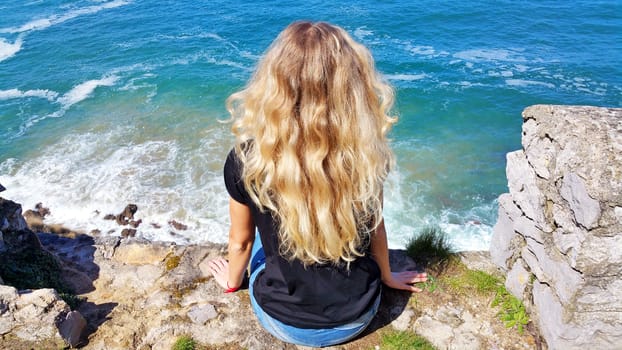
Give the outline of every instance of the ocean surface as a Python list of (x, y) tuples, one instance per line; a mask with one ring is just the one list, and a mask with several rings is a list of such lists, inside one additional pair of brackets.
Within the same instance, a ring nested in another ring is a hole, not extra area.
[[(47, 220), (87, 232), (97, 228), (104, 234), (120, 234), (118, 226), (102, 216), (120, 213), (129, 202), (139, 205), (136, 217), (144, 220), (137, 233), (145, 238), (180, 242), (226, 242), (228, 231), (228, 197), (222, 181), (222, 164), (233, 142), (224, 103), (227, 96), (244, 86), (260, 56), (279, 32), (292, 21), (302, 19), (328, 21), (344, 27), (352, 36), (369, 47), (382, 74), (397, 88), (396, 114), (401, 118), (390, 135), (398, 163), (385, 188), (385, 214), (391, 247), (400, 248), (425, 226), (437, 225), (447, 232), (456, 250), (487, 249), (497, 215), (497, 197), (508, 190), (505, 175), (506, 153), (520, 148), (521, 110), (532, 104), (583, 104), (622, 107), (622, 1), (332, 1), (264, 1), (130, 0), (69, 0), (45, 1), (3, 0), (0, 4), (0, 181), (7, 189), (1, 196), (22, 203), (26, 211), (40, 201), (52, 211)], [(172, 219), (187, 225), (188, 230), (178, 230), (169, 224)]]

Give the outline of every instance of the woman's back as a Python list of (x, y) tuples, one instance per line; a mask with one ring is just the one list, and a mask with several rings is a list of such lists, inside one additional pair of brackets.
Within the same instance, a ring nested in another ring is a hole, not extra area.
[(380, 198), (383, 183), (393, 157), (385, 136), (394, 120), (386, 114), (392, 103), (393, 96), (391, 88), (382, 82), (375, 70), (371, 55), (366, 48), (356, 42), (343, 30), (325, 23), (298, 22), (291, 25), (279, 35), (260, 63), (257, 71), (245, 89), (231, 96), (227, 103), (234, 120), (233, 130), (238, 140), (237, 153), (243, 165), (242, 178), (252, 200), (261, 208), (271, 210), (279, 221), (280, 252), (288, 257), (298, 259), (305, 264), (350, 261), (363, 254), (363, 240), (380, 222), (382, 206)]
[(251, 200), (250, 196), (242, 184), (240, 161), (233, 150), (228, 156), (225, 166), (225, 181), (228, 191), (233, 199), (248, 206), (251, 211), (253, 220), (258, 230), (265, 256), (265, 268), (254, 278), (253, 295), (265, 312), (285, 323), (304, 328), (321, 328), (348, 323), (358, 319), (378, 297), (381, 288), (380, 271), (376, 263), (365, 249), (362, 256), (349, 263), (323, 263), (305, 264), (297, 259), (287, 259), (279, 251), (278, 223), (269, 209), (263, 211)]

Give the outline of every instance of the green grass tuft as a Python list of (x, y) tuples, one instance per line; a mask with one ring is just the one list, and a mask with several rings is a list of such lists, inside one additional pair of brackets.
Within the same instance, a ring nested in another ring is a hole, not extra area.
[(442, 263), (448, 260), (455, 251), (449, 242), (446, 234), (437, 227), (426, 227), (415, 237), (414, 237), (407, 243), (406, 248), (407, 255), (417, 262), (426, 265), (431, 264)]
[(185, 335), (178, 338), (173, 345), (172, 350), (195, 350), (197, 345), (193, 338), (189, 336)]
[(502, 282), (497, 278), (485, 272), (477, 270), (467, 270), (465, 276), (465, 282), (474, 287), (477, 292), (481, 294), (493, 293), (498, 289)]
[(403, 331), (391, 331), (386, 333), (381, 336), (381, 344), (380, 348), (384, 350), (400, 350), (404, 349), (421, 350), (435, 350), (434, 346), (428, 341), (424, 338), (414, 333)]
[(500, 279), (485, 272), (477, 270), (471, 270), (462, 265), (461, 266), (462, 272), (455, 276), (443, 278), (443, 283), (452, 291), (459, 294), (477, 293), (480, 295), (494, 295), (503, 285)]

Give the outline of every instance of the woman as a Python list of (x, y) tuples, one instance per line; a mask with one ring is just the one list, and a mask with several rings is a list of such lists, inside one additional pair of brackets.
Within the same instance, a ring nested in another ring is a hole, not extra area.
[(389, 266), (386, 232), (382, 216), (382, 187), (393, 158), (385, 135), (396, 120), (387, 115), (393, 101), (393, 90), (380, 79), (368, 49), (353, 40), (342, 28), (325, 23), (296, 22), (288, 26), (270, 46), (245, 89), (230, 96), (227, 102), (237, 143), (227, 158), (224, 171), (226, 187), (230, 195), (229, 261), (222, 258), (211, 261), (209, 267), (216, 280), (228, 293), (241, 287), (250, 262), (250, 300), (261, 325), (282, 341), (309, 346), (327, 346), (347, 341), (362, 332), (375, 316), (380, 300), (381, 285), (413, 292), (421, 291), (412, 284), (426, 281), (426, 275), (413, 272), (392, 273)]

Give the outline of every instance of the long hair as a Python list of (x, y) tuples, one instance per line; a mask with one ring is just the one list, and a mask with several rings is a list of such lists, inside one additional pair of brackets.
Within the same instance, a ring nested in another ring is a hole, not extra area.
[(261, 210), (270, 210), (279, 224), (280, 254), (290, 259), (298, 259), (305, 264), (350, 262), (364, 254), (366, 239), (382, 220), (382, 186), (394, 159), (385, 136), (396, 119), (388, 115), (393, 102), (393, 90), (375, 70), (373, 58), (366, 48), (352, 39), (345, 30), (327, 23), (295, 22), (282, 31), (259, 62), (255, 72), (244, 89), (231, 95), (227, 100), (227, 108), (233, 119), (232, 131), (237, 136), (236, 151), (243, 164), (242, 179), (251, 197)]

